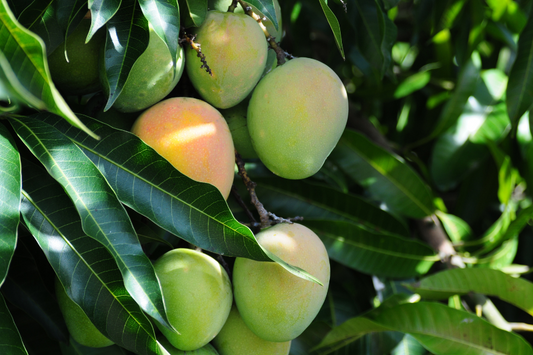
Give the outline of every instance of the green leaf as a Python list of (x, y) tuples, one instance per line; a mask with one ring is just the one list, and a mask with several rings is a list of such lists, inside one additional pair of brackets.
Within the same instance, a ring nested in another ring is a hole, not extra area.
[(396, 213), (415, 218), (421, 218), (433, 214), (435, 210), (432, 193), (430, 189), (414, 170), (400, 157), (373, 143), (363, 135), (354, 131), (346, 129), (331, 157), (347, 174), (364, 187), (376, 198), (384, 202), (386, 206)]
[(5, 126), (0, 123), (0, 228), (0, 286), (2, 285), (8, 272), (17, 242), (18, 229), (20, 218), (21, 177), (21, 167), (20, 156), (16, 144)]
[(117, 12), (120, 7), (121, 0), (88, 0), (88, 7), (91, 13), (91, 25), (86, 41), (88, 42), (96, 32), (110, 20)]
[(436, 214), (443, 226), (445, 230), (451, 241), (455, 243), (462, 242), (470, 240), (474, 238), (473, 232), (470, 227), (465, 221), (458, 217), (454, 215), (445, 213), (441, 211), (437, 211)]
[(504, 103), (493, 106), (483, 106), (471, 96), (456, 124), (438, 138), (432, 151), (430, 170), (432, 178), (440, 190), (446, 191), (456, 187), (461, 180), (484, 160), (488, 158), (490, 152), (486, 144), (490, 142), (499, 143), (509, 131), (510, 124)]
[(312, 229), (322, 240), (327, 248), (329, 257), (338, 262), (364, 273), (393, 278), (406, 278), (426, 274), (435, 261), (439, 260), (431, 248), (424, 244), (415, 240), (393, 235), (385, 235), (371, 232), (352, 223), (344, 221), (316, 220), (304, 220), (301, 223)]
[(397, 346), (393, 350), (390, 355), (423, 355), (427, 354), (427, 350), (422, 346), (420, 342), (415, 339), (412, 335), (407, 334)]
[(410, 334), (432, 353), (443, 355), (467, 354), (471, 355), (498, 354), (507, 354), (526, 355), (533, 354), (533, 348), (520, 336), (500, 329), (471, 313), (454, 309), (438, 303), (426, 302), (402, 304), (382, 309), (378, 308), (362, 316), (350, 319), (334, 329), (327, 335), (316, 349), (318, 354), (329, 354), (333, 350), (341, 347), (368, 333), (394, 330)]
[(66, 40), (67, 36), (73, 31), (76, 26), (84, 17), (88, 10), (87, 5), (87, 0), (56, 0), (56, 15), (58, 23), (64, 30), (64, 40)]
[(273, 260), (295, 275), (319, 283), (317, 279), (298, 268), (290, 265), (275, 256), (259, 245), (249, 228), (239, 223), (233, 216), (220, 192), (212, 185), (194, 181), (182, 174), (152, 149), (131, 133), (113, 128), (87, 116), (80, 116), (84, 122), (102, 134), (102, 141), (95, 141), (80, 131), (74, 130), (53, 115), (42, 114), (38, 117), (51, 124), (75, 142), (101, 171), (121, 201), (139, 213), (144, 215), (160, 226), (193, 244), (203, 249), (229, 256), (240, 256), (262, 261)]
[(344, 61), (345, 57), (344, 50), (342, 40), (341, 29), (338, 21), (335, 15), (328, 5), (326, 0), (319, 0), (320, 5), (329, 24), (334, 35), (336, 45), (339, 50)]
[(139, 3), (145, 16), (157, 34), (167, 45), (175, 64), (178, 60), (178, 44), (180, 28), (180, 16), (178, 4), (175, 0), (139, 0)]
[(0, 328), (2, 331), (0, 334), (0, 353), (4, 354), (15, 355), (28, 355), (28, 354), (15, 324), (13, 318), (10, 313), (3, 296), (0, 293)]
[(160, 287), (151, 262), (143, 251), (135, 231), (124, 207), (119, 201), (101, 173), (80, 149), (53, 127), (39, 120), (29, 117), (11, 118), (12, 125), (22, 141), (41, 162), (50, 174), (61, 184), (75, 204), (77, 210), (81, 217), (84, 231), (104, 245), (114, 257), (122, 273), (126, 287), (132, 296), (143, 308), (148, 314), (163, 324), (168, 324)]
[(273, 0), (248, 0), (246, 2), (255, 7), (264, 15), (268, 17), (275, 27), (278, 32), (282, 32), (278, 25), (281, 23), (281, 13), (277, 13)]
[(178, 0), (181, 16), (182, 26), (186, 28), (195, 27), (199, 27), (204, 21), (207, 15), (208, 4), (208, 0)]
[(424, 278), (417, 283), (411, 284), (410, 288), (424, 298), (433, 300), (446, 298), (453, 295), (463, 295), (469, 292), (473, 292), (497, 297), (533, 315), (533, 283), (522, 278), (516, 278), (506, 274), (501, 271), (487, 268), (459, 268), (439, 272), (430, 276)]
[(111, 107), (120, 94), (127, 79), (129, 73), (137, 58), (144, 52), (148, 45), (149, 35), (148, 23), (137, 1), (129, 1), (122, 4), (118, 11), (107, 23), (107, 36), (106, 40), (104, 61), (105, 75), (104, 82), (105, 90), (109, 93), (107, 102), (104, 111), (107, 111)]
[(19, 24), (8, 7), (5, 0), (0, 0), (0, 81), (7, 90), (12, 100), (28, 105), (41, 110), (47, 110), (61, 116), (71, 124), (85, 131), (95, 138), (98, 138), (83, 125), (69, 107), (52, 83), (47, 66), (44, 44), (40, 38)]
[(422, 71), (409, 76), (401, 82), (395, 90), (393, 96), (396, 99), (404, 97), (409, 95), (416, 91), (421, 89), (427, 85), (431, 79), (431, 75), (429, 71)]
[(381, 234), (390, 234), (404, 236), (410, 236), (405, 225), (388, 212), (381, 209), (360, 197), (351, 194), (343, 193), (335, 189), (304, 180), (296, 181), (276, 178), (254, 178), (253, 181), (257, 184), (256, 193), (259, 199), (268, 210), (280, 216), (301, 216), (307, 221), (312, 219), (327, 220), (344, 220), (349, 221), (364, 229)]
[(158, 354), (154, 331), (151, 323), (131, 296), (127, 292), (117, 265), (112, 256), (104, 246), (84, 233), (81, 219), (74, 205), (61, 186), (39, 167), (25, 163), (24, 178), (24, 197), (22, 203), (22, 214), (28, 228), (36, 239), (70, 298), (78, 304), (97, 328), (106, 336), (118, 344), (139, 354)]
[(506, 100), (509, 117), (513, 125), (516, 126), (520, 117), (531, 107), (533, 100), (533, 16), (530, 16), (525, 27), (521, 33), (518, 42), (518, 49), (515, 60), (509, 74), (509, 79), (506, 92)]

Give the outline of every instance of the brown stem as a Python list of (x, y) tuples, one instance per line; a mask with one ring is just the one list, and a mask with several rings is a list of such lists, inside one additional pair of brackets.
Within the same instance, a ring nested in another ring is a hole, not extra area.
[(196, 42), (195, 43), (196, 35), (190, 36), (188, 34), (184, 34), (184, 38), (180, 39), (180, 44), (187, 42), (191, 47), (193, 49), (197, 52), (197, 57), (199, 57), (202, 63), (201, 67), (199, 68), (207, 70), (205, 71), (211, 75), (209, 76), (213, 76), (213, 75), (212, 71), (208, 65), (204, 54), (202, 53), (201, 48), (201, 44)]
[(266, 27), (263, 23), (263, 19), (253, 11), (251, 6), (242, 0), (237, 0), (242, 7), (245, 13), (256, 21), (264, 32), (266, 39), (270, 46), (276, 53), (277, 57), (278, 65), (281, 65), (285, 63), (287, 57), (286, 53), (279, 45), (275, 40), (275, 38), (268, 31)]

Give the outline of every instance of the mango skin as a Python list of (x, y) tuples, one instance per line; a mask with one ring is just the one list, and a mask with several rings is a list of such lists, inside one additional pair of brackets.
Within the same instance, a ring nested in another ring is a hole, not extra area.
[(186, 53), (186, 70), (192, 84), (203, 99), (217, 108), (225, 109), (236, 105), (249, 95), (259, 80), (265, 68), (267, 57), (267, 44), (264, 34), (258, 24), (249, 16), (242, 14), (214, 11), (209, 11), (204, 23), (195, 31), (196, 37), (195, 41), (201, 45), (201, 50), (205, 57), (208, 65), (212, 72), (212, 76), (201, 67), (202, 63), (195, 50), (187, 46)]
[(288, 355), (290, 350), (291, 342), (271, 342), (260, 338), (253, 333), (246, 325), (242, 319), (236, 306), (233, 305), (228, 318), (224, 326), (217, 336), (214, 338), (213, 342), (220, 355), (247, 355), (251, 354), (258, 355)]
[(178, 349), (187, 351), (199, 349), (209, 343), (218, 333), (227, 319), (232, 305), (232, 289), (229, 277), (223, 267), (213, 258), (201, 252), (191, 249), (179, 248), (170, 251), (162, 255), (154, 264), (154, 269), (160, 282), (170, 324), (175, 328), (177, 332), (172, 331), (155, 321), (156, 325), (171, 344)]
[(333, 70), (317, 60), (306, 58), (295, 58), (276, 68), (262, 79), (254, 90), (248, 106), (248, 128), (254, 149), (265, 166), (275, 174), (286, 179), (304, 179), (314, 174), (320, 169), (340, 138), (346, 126), (348, 115), (348, 102), (346, 90), (342, 82)]
[(106, 347), (114, 344), (115, 343), (103, 335), (94, 325), (78, 304), (75, 303), (67, 294), (63, 286), (58, 279), (56, 279), (55, 288), (57, 298), (60, 309), (63, 315), (68, 329), (72, 338), (78, 343), (84, 346), (96, 348)]
[[(113, 105), (116, 110), (127, 113), (140, 111), (149, 107), (163, 99), (173, 90), (181, 78), (185, 64), (184, 52), (182, 47), (178, 47), (178, 60), (175, 64), (165, 43), (159, 37), (151, 27), (149, 31), (150, 35), (148, 46), (136, 61), (133, 66), (124, 85), (123, 89)], [(104, 89), (108, 89), (108, 85), (104, 84)], [(101, 76), (105, 79), (105, 74)]]
[(161, 338), (157, 340), (165, 349), (170, 355), (219, 355), (215, 348), (209, 343), (202, 347), (198, 349), (190, 351), (183, 351), (176, 348), (165, 338)]
[(227, 121), (232, 137), (235, 148), (242, 158), (247, 159), (259, 158), (253, 147), (247, 125), (247, 118), (246, 120), (247, 113), (248, 101), (246, 100), (237, 105), (228, 109), (220, 110), (221, 113)]
[(290, 224), (283, 224), (276, 225), (262, 231), (255, 236), (262, 246), (288, 263), (302, 268), (322, 282), (323, 286), (310, 281), (304, 280), (290, 273), (277, 263), (271, 262), (260, 262), (244, 258), (236, 258), (233, 271), (234, 299), (240, 314), (243, 320), (250, 330), (262, 339), (274, 342), (283, 342), (291, 340), (300, 335), (310, 324), (318, 313), (326, 297), (330, 278), (330, 266), (327, 251), (324, 245), (317, 235), (307, 227), (296, 223)]
[(221, 113), (204, 101), (192, 98), (181, 97), (163, 100), (142, 113), (133, 125), (132, 132), (155, 150), (181, 172), (194, 180), (209, 183), (218, 188), (224, 198), (228, 197), (233, 183), (235, 159), (233, 142), (229, 128)]
[(99, 74), (99, 58), (105, 43), (105, 31), (102, 29), (97, 31), (86, 45), (85, 42), (91, 23), (91, 19), (83, 19), (67, 38), (66, 43), (66, 49), (69, 61), (67, 63), (64, 52), (65, 48), (65, 42), (58, 46), (48, 57), (48, 63), (51, 77), (55, 85), (60, 92), (66, 95), (83, 95), (95, 92), (101, 89)]

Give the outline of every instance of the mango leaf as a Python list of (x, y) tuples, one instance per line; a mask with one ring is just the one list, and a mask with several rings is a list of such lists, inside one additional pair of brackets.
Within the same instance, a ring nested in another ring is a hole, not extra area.
[(175, 64), (178, 60), (178, 44), (180, 28), (180, 14), (177, 1), (168, 0), (139, 0), (139, 3), (145, 16), (157, 34), (167, 45)]
[(445, 213), (441, 211), (437, 211), (436, 214), (443, 226), (445, 230), (451, 241), (455, 243), (462, 242), (470, 240), (474, 238), (473, 232), (470, 227), (465, 221), (458, 217), (454, 215)]
[(335, 15), (328, 5), (325, 0), (319, 0), (320, 5), (329, 24), (331, 28), (334, 35), (336, 45), (339, 50), (344, 61), (345, 59), (344, 49), (343, 47), (341, 31), (339, 23)]
[(407, 334), (397, 346), (391, 351), (391, 355), (423, 355), (427, 354), (427, 350), (423, 347), (421, 343), (412, 336)]
[(93, 137), (98, 138), (80, 122), (59, 93), (52, 82), (47, 66), (44, 44), (40, 38), (20, 25), (7, 5), (6, 0), (0, 0), (0, 81), (7, 91), (11, 99), (39, 110), (47, 110), (61, 116), (71, 124), (85, 131)]
[(132, 209), (145, 216), (161, 227), (199, 247), (222, 255), (247, 257), (252, 259), (265, 261), (272, 260), (277, 262), (288, 271), (299, 277), (320, 283), (317, 279), (303, 270), (288, 264), (259, 245), (249, 228), (239, 223), (233, 216), (220, 192), (213, 185), (197, 182), (180, 173), (172, 165), (134, 135), (128, 132), (115, 129), (89, 117), (80, 115), (84, 122), (102, 134), (103, 140), (99, 142), (95, 141), (82, 132), (62, 123), (57, 116), (42, 113), (38, 117), (52, 125), (76, 143), (101, 171), (121, 201)]
[(517, 126), (519, 118), (531, 107), (533, 100), (533, 62), (530, 57), (533, 56), (533, 16), (530, 16), (525, 27), (521, 33), (518, 42), (518, 49), (516, 57), (509, 74), (509, 79), (506, 94), (507, 111), (513, 126)]
[(107, 23), (107, 36), (106, 40), (104, 61), (105, 75), (103, 80), (105, 89), (108, 93), (108, 100), (104, 109), (105, 112), (112, 106), (120, 94), (127, 79), (129, 73), (133, 65), (137, 59), (147, 48), (149, 37), (148, 23), (137, 1), (129, 1), (122, 4), (117, 12)]
[(431, 79), (431, 75), (429, 71), (422, 71), (411, 75), (402, 81), (395, 90), (393, 96), (396, 99), (408, 96), (414, 92), (421, 89), (427, 85)]
[(0, 151), (2, 152), (0, 156), (0, 286), (2, 285), (8, 272), (17, 242), (18, 229), (20, 217), (21, 166), (20, 157), (16, 144), (5, 126), (0, 123)]
[(253, 178), (253, 182), (257, 183), (256, 193), (259, 199), (268, 210), (280, 216), (303, 216), (306, 221), (314, 219), (325, 220), (344, 220), (349, 221), (364, 229), (381, 234), (390, 234), (408, 237), (409, 233), (405, 225), (388, 212), (381, 209), (360, 197), (350, 194), (344, 193), (329, 187), (304, 180), (295, 181), (276, 178)]
[(388, 208), (399, 214), (415, 218), (421, 218), (433, 214), (435, 209), (431, 190), (413, 169), (400, 157), (380, 147), (358, 132), (346, 129), (336, 147), (332, 153), (331, 157), (349, 176), (368, 190), (376, 198), (384, 202)]
[(95, 238), (107, 248), (116, 260), (124, 279), (127, 290), (143, 309), (151, 316), (163, 324), (168, 325), (163, 301), (160, 286), (151, 262), (144, 252), (125, 209), (100, 172), (75, 144), (50, 125), (31, 117), (11, 118), (12, 125), (22, 141), (41, 162), (50, 174), (61, 184), (73, 201), (82, 219), (83, 229), (89, 236)]
[(67, 36), (73, 31), (76, 26), (84, 17), (88, 11), (87, 0), (57, 0), (55, 8), (56, 10), (56, 15), (58, 23), (64, 30), (64, 40), (66, 40)]
[(182, 26), (186, 28), (195, 27), (199, 27), (204, 21), (207, 15), (208, 5), (208, 0), (178, 0), (181, 16)]
[(84, 233), (79, 215), (73, 203), (60, 185), (40, 168), (31, 164), (25, 164), (24, 177), (24, 197), (22, 203), (22, 212), (26, 225), (42, 249), (70, 298), (78, 304), (97, 328), (106, 336), (119, 345), (140, 354), (161, 354), (152, 324), (126, 290), (120, 271), (113, 257), (104, 246)]
[(446, 298), (453, 295), (463, 295), (469, 292), (473, 292), (497, 297), (533, 315), (533, 299), (530, 297), (533, 292), (533, 283), (525, 279), (513, 277), (499, 270), (484, 268), (465, 268), (461, 269), (452, 269), (440, 272), (424, 278), (418, 282), (410, 285), (410, 288), (424, 298), (433, 300)]
[(49, 290), (45, 280), (41, 277), (42, 265), (38, 265), (36, 259), (27, 246), (28, 241), (33, 242), (33, 238), (22, 238), (18, 241), (16, 252), (13, 257), (12, 266), (4, 284), (2, 287), (2, 293), (7, 301), (12, 305), (16, 306), (42, 326), (48, 337), (57, 341), (67, 342), (69, 338), (68, 330), (58, 305), (56, 297)]
[(439, 303), (425, 302), (401, 304), (385, 308), (380, 307), (362, 316), (350, 319), (332, 330), (315, 349), (316, 353), (321, 355), (327, 354), (352, 342), (369, 332), (398, 331), (410, 334), (432, 353), (442, 355), (467, 354), (471, 355), (494, 354), (513, 354), (528, 355), (533, 354), (533, 349), (523, 338), (516, 334), (499, 329), (486, 321), (468, 312), (454, 309)]
[[(517, 235), (509, 239), (506, 239), (501, 245), (490, 253), (479, 258), (475, 261), (475, 265), (481, 268), (484, 267), (498, 270), (502, 270), (512, 264), (517, 254), (518, 250), (518, 235)], [(468, 258), (464, 261), (468, 264)]]
[(96, 32), (110, 20), (117, 12), (120, 7), (121, 0), (88, 0), (88, 7), (91, 13), (91, 26), (89, 31), (87, 37), (86, 41), (88, 42)]
[(326, 246), (330, 258), (342, 264), (364, 273), (393, 278), (407, 278), (425, 274), (439, 258), (430, 247), (418, 241), (398, 236), (378, 234), (367, 230), (347, 221), (309, 220), (304, 219), (301, 223), (312, 229), (319, 236)]
[(0, 336), (0, 353), (4, 354), (17, 355), (29, 355), (24, 345), (21, 337), (14, 322), (13, 318), (8, 308), (4, 298), (0, 292), (0, 329), (2, 329)]
[(499, 143), (511, 129), (504, 102), (495, 106), (481, 105), (474, 97), (470, 97), (464, 110), (456, 123), (438, 138), (432, 151), (430, 170), (432, 178), (440, 190), (446, 191), (455, 187), (467, 174), (478, 166), (483, 160), (488, 158), (490, 152), (486, 145), (490, 142)]
[(250, 0), (246, 2), (252, 5), (258, 9), (261, 13), (269, 18), (275, 26), (276, 30), (280, 31), (279, 25), (282, 21), (281, 17), (281, 13), (277, 12), (275, 5), (273, 0)]

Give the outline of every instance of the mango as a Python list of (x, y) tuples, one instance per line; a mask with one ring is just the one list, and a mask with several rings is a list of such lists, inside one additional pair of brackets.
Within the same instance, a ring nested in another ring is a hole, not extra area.
[(106, 347), (115, 343), (109, 339), (98, 330), (79, 305), (72, 300), (67, 294), (61, 282), (56, 277), (55, 286), (56, 296), (58, 301), (59, 307), (71, 336), (76, 342), (84, 346), (96, 348)]
[[(99, 91), (101, 87), (99, 76), (99, 59), (105, 43), (105, 30), (101, 29), (97, 31), (88, 43), (85, 42), (91, 23), (90, 19), (84, 18), (66, 39), (66, 43), (59, 45), (48, 57), (48, 63), (51, 77), (58, 90), (65, 95), (83, 95)], [(65, 57), (65, 50), (68, 58)]]
[(262, 339), (273, 342), (285, 342), (293, 339), (300, 335), (311, 323), (318, 313), (326, 298), (330, 276), (330, 266), (327, 250), (318, 236), (308, 228), (300, 224), (292, 224), (282, 223), (259, 232), (256, 236), (259, 243), (265, 248), (285, 261), (305, 270), (318, 279), (323, 285), (302, 279), (290, 273), (277, 263), (271, 262), (260, 262), (245, 258), (236, 258), (233, 271), (234, 299), (239, 312), (244, 322), (252, 332)]
[(246, 325), (242, 319), (236, 306), (233, 305), (227, 320), (219, 334), (214, 338), (213, 342), (220, 355), (247, 355), (251, 354), (258, 355), (289, 355), (291, 342), (271, 342), (260, 338), (253, 333)]
[(176, 331), (171, 330), (154, 321), (169, 342), (178, 349), (186, 351), (199, 349), (209, 343), (220, 331), (227, 319), (232, 305), (232, 289), (230, 279), (224, 268), (212, 257), (196, 250), (183, 248), (170, 250), (154, 262), (154, 269), (160, 282), (169, 321)]
[(235, 162), (234, 147), (230, 130), (224, 118), (220, 112), (204, 101), (193, 98), (182, 97), (163, 100), (142, 113), (133, 125), (132, 132), (139, 137), (173, 165), (178, 170), (189, 177), (197, 181), (209, 183), (218, 188), (224, 198), (228, 197), (233, 183)]
[(205, 20), (199, 28), (194, 31), (196, 35), (195, 41), (201, 45), (201, 51), (204, 56), (211, 73), (202, 68), (203, 64), (196, 51), (187, 46), (186, 55), (186, 70), (192, 84), (202, 98), (209, 103), (217, 108), (225, 109), (236, 105), (249, 95), (259, 80), (265, 68), (267, 56), (267, 42), (263, 32), (257, 23), (250, 17), (243, 14), (214, 11), (209, 11)]
[(176, 348), (165, 338), (160, 338), (162, 339), (158, 339), (159, 342), (165, 349), (170, 355), (219, 355), (215, 348), (209, 343), (202, 347), (198, 349), (190, 351), (186, 351), (180, 350)]
[(246, 120), (247, 113), (248, 101), (246, 100), (237, 105), (228, 109), (220, 110), (221, 113), (226, 120), (230, 129), (234, 145), (235, 148), (242, 158), (247, 159), (259, 158), (253, 147), (247, 125), (247, 118)]
[[(163, 40), (158, 36), (151, 26), (149, 28), (149, 40), (148, 45), (144, 52), (140, 55), (133, 65), (121, 92), (112, 107), (122, 112), (137, 112), (147, 108), (165, 98), (175, 87), (181, 78), (185, 64), (185, 59), (184, 52), (182, 47), (178, 47), (178, 59), (175, 64), (167, 46)], [(104, 81), (104, 90), (107, 96), (109, 88), (107, 84), (105, 75), (101, 74)]]
[(278, 176), (289, 179), (304, 179), (314, 174), (320, 169), (340, 138), (346, 125), (348, 116), (348, 102), (346, 90), (342, 82), (335, 72), (324, 64), (316, 60), (307, 58), (295, 58), (276, 68), (262, 79), (254, 90), (248, 106), (248, 128), (254, 149), (265, 166)]

